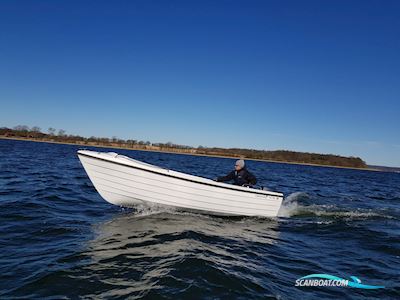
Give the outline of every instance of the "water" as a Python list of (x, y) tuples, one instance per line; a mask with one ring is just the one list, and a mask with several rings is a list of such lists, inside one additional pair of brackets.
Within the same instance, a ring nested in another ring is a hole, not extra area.
[[(391, 299), (400, 298), (400, 174), (247, 161), (249, 169), (255, 173), (261, 185), (286, 194), (286, 200), (278, 218), (225, 218), (162, 209), (157, 211), (125, 209), (108, 204), (98, 195), (85, 173), (76, 155), (77, 146), (5, 140), (0, 140), (0, 298), (90, 298), (207, 299), (283, 299), (358, 298), (365, 299), (382, 298)], [(153, 164), (211, 178), (227, 173), (233, 165), (233, 160), (227, 159), (109, 149), (99, 151), (115, 151)], [(325, 273), (345, 278), (356, 275), (364, 284), (385, 285), (385, 289), (367, 290), (342, 287), (294, 287), (297, 278), (314, 273)]]

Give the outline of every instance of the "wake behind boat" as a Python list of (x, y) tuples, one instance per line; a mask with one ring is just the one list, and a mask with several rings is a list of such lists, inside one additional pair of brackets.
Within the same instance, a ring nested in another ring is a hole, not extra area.
[(97, 191), (107, 201), (116, 205), (131, 207), (139, 205), (151, 206), (158, 205), (174, 207), (178, 209), (218, 215), (276, 217), (283, 199), (283, 194), (274, 192), (227, 184), (163, 168), (149, 164), (112, 152), (98, 152), (86, 150), (78, 150), (78, 156), (84, 168)]

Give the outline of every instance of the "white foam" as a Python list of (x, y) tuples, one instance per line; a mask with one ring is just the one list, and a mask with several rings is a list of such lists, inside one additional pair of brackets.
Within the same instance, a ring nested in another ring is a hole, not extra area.
[(294, 215), (299, 212), (300, 208), (300, 205), (299, 205), (297, 200), (301, 197), (308, 196), (306, 193), (302, 192), (295, 192), (286, 197), (283, 201), (280, 209), (278, 213), (279, 218), (280, 217), (290, 217)]
[(175, 212), (175, 209), (174, 208), (169, 206), (155, 205), (138, 205), (134, 207), (135, 211), (135, 216), (138, 217), (148, 216), (157, 214), (166, 213), (171, 213)]
[(389, 219), (393, 218), (391, 216), (378, 213), (366, 210), (364, 211), (360, 210), (348, 211), (328, 211), (323, 209), (319, 209), (314, 207), (313, 209), (308, 209), (307, 212), (319, 217), (331, 217), (336, 218), (355, 219), (378, 218), (385, 218)]
[(338, 207), (334, 205), (301, 205), (298, 201), (305, 197), (309, 197), (306, 193), (302, 192), (291, 193), (288, 197), (287, 196), (284, 200), (278, 214), (279, 217), (284, 217), (288, 218), (297, 215), (304, 215), (320, 217), (337, 218), (341, 218), (350, 220), (355, 219), (380, 218), (385, 218), (389, 219), (393, 218), (392, 216), (371, 210), (367, 209), (361, 209), (347, 210)]

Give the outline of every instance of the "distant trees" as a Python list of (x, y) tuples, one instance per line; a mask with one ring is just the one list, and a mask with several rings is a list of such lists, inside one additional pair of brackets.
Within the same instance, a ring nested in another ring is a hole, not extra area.
[(25, 125), (18, 125), (13, 128), (15, 131), (25, 132), (28, 132), (29, 131), (29, 127)]
[(41, 128), (37, 126), (35, 126), (31, 128), (31, 132), (37, 132), (37, 133), (41, 132)]
[(33, 126), (32, 129), (25, 125), (17, 125), (11, 129), (4, 127), (2, 129), (2, 135), (9, 136), (23, 137), (30, 138), (39, 138), (45, 135), (41, 132), (41, 128), (37, 126)]
[(41, 128), (37, 126), (35, 126), (31, 128), (30, 132), (32, 137), (37, 138), (41, 136), (42, 135), (41, 130)]
[(56, 131), (56, 129), (51, 127), (49, 127), (48, 130), (49, 135), (54, 136)]
[(35, 126), (30, 129), (27, 125), (18, 125), (12, 129), (5, 127), (0, 128), (0, 136), (9, 137), (29, 138), (43, 140), (62, 142), (86, 144), (91, 145), (116, 146), (138, 149), (149, 149), (161, 151), (168, 151), (199, 154), (247, 158), (285, 162), (304, 163), (312, 164), (362, 168), (368, 167), (364, 161), (358, 157), (345, 157), (336, 155), (298, 152), (283, 150), (271, 151), (250, 149), (234, 148), (221, 148), (213, 147), (209, 148), (200, 145), (196, 148), (184, 145), (175, 144), (171, 142), (163, 143), (152, 143), (149, 141), (130, 139), (126, 140), (120, 139), (115, 136), (111, 138), (92, 136), (88, 138), (76, 135), (67, 135), (65, 130), (59, 129), (56, 136), (56, 129), (52, 127), (47, 128), (48, 134), (42, 133), (40, 127)]
[(137, 140), (130, 139), (129, 138), (126, 142), (127, 147), (132, 148), (139, 143), (138, 142)]
[(0, 136), (4, 136), (6, 137), (11, 136), (15, 133), (12, 132), (15, 130), (11, 129), (10, 129), (6, 127), (1, 127), (0, 130)]

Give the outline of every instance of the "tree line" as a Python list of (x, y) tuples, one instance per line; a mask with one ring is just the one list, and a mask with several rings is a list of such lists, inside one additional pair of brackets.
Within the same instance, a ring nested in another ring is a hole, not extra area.
[(167, 151), (171, 152), (221, 156), (226, 157), (233, 157), (276, 161), (281, 162), (288, 162), (347, 167), (360, 168), (367, 168), (366, 162), (358, 157), (347, 157), (330, 154), (324, 154), (279, 150), (273, 151), (249, 149), (237, 148), (228, 148), (206, 147), (200, 146), (194, 147), (176, 144), (171, 142), (165, 143), (154, 143), (147, 141), (132, 139), (123, 140), (114, 136), (112, 138), (91, 136), (89, 138), (76, 135), (67, 134), (65, 130), (61, 129), (56, 129), (51, 127), (47, 129), (47, 133), (42, 132), (41, 128), (37, 126), (30, 128), (25, 125), (19, 125), (12, 128), (4, 127), (0, 128), (0, 136), (12, 138), (20, 138), (47, 141), (78, 144), (96, 146), (123, 147), (124, 148), (160, 151)]

